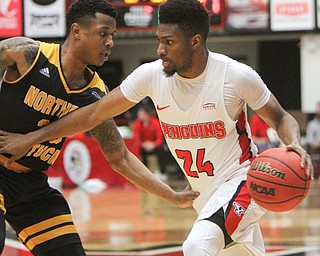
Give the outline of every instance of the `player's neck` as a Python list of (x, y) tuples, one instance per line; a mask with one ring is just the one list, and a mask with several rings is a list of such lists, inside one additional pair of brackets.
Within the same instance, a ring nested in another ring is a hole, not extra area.
[(195, 53), (192, 59), (192, 65), (189, 70), (188, 70), (185, 72), (178, 72), (178, 75), (185, 78), (189, 78), (190, 79), (195, 78), (202, 74), (206, 67), (208, 59), (209, 51), (205, 48), (204, 47), (201, 51), (199, 48), (199, 51)]
[(86, 75), (87, 65), (86, 63), (82, 62), (80, 57), (78, 56), (77, 55), (77, 51), (72, 47), (71, 46), (67, 40), (61, 47), (61, 65), (64, 76), (68, 85), (70, 89), (77, 89), (81, 88), (86, 85), (87, 85), (88, 79), (88, 75)]

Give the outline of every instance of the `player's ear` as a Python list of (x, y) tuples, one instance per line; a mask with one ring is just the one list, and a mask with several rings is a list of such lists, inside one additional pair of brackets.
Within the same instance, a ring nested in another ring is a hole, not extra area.
[(77, 39), (81, 38), (80, 37), (80, 27), (78, 23), (73, 23), (71, 26), (71, 32), (70, 32), (73, 36), (74, 37)]
[(202, 42), (202, 36), (199, 34), (197, 34), (193, 36), (192, 39), (192, 46), (195, 50), (196, 49), (201, 46)]

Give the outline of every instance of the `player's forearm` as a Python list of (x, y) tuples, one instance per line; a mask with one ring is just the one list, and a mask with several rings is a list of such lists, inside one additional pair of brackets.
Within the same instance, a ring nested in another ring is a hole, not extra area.
[(122, 161), (112, 164), (113, 169), (137, 186), (143, 190), (161, 198), (166, 201), (173, 204), (178, 205), (176, 196), (176, 192), (173, 190), (166, 184), (154, 176), (131, 152), (127, 151), (126, 156)]
[(285, 114), (282, 119), (277, 129), (277, 133), (282, 142), (286, 145), (292, 144), (296, 144), (300, 145), (301, 141), (299, 124), (297, 122), (291, 115), (287, 114)]
[(93, 128), (99, 124), (100, 120), (95, 120), (93, 115), (90, 113), (93, 111), (95, 102), (91, 105), (78, 109), (67, 115), (35, 131), (28, 133), (28, 139), (32, 145), (58, 138), (63, 137), (69, 136), (85, 131), (89, 130)]
[(79, 108), (71, 113), (39, 130), (37, 133), (32, 135), (36, 144), (40, 143), (44, 141), (51, 140), (57, 138), (69, 136), (81, 132), (90, 130), (97, 126), (101, 124), (105, 121), (111, 118), (124, 112), (134, 105), (135, 103), (128, 101), (123, 95), (118, 86), (100, 100), (87, 106)]

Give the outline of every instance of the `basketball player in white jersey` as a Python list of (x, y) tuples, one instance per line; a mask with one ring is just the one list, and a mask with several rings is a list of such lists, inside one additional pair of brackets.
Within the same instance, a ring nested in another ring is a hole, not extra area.
[[(264, 245), (258, 222), (266, 211), (254, 203), (247, 190), (246, 175), (251, 161), (257, 154), (257, 147), (253, 144), (247, 118), (246, 108), (248, 106), (254, 110), (272, 127), (276, 130), (280, 139), (288, 146), (288, 150), (297, 151), (302, 157), (302, 163), (308, 175), (312, 175), (312, 167), (309, 156), (300, 144), (300, 131), (297, 121), (283, 109), (256, 72), (251, 68), (223, 55), (210, 52), (206, 46), (206, 40), (209, 30), (209, 20), (207, 10), (196, 0), (170, 0), (159, 7), (159, 24), (156, 32), (159, 42), (157, 52), (160, 60), (142, 65), (126, 78), (123, 83), (98, 102), (78, 110), (36, 132), (30, 133), (26, 136), (1, 132), (0, 143), (0, 153), (8, 152), (13, 155), (8, 164), (22, 156), (33, 145), (42, 141), (73, 134), (94, 127), (105, 120), (126, 111), (147, 96), (153, 100), (166, 139), (171, 152), (180, 166), (194, 191), (199, 191), (200, 195), (194, 202), (193, 206), (199, 215), (189, 235), (183, 245), (184, 256), (247, 255), (265, 256)], [(157, 185), (150, 182), (149, 187)]]

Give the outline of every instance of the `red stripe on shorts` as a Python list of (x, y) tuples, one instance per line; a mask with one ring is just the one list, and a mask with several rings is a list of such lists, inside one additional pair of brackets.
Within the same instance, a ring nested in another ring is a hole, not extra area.
[(228, 233), (231, 236), (238, 226), (244, 215), (244, 214), (248, 207), (251, 202), (251, 197), (248, 190), (247, 185), (248, 184), (244, 183), (241, 189), (237, 193), (230, 203), (231, 204), (232, 204), (231, 208), (228, 214), (225, 222), (225, 226)]

